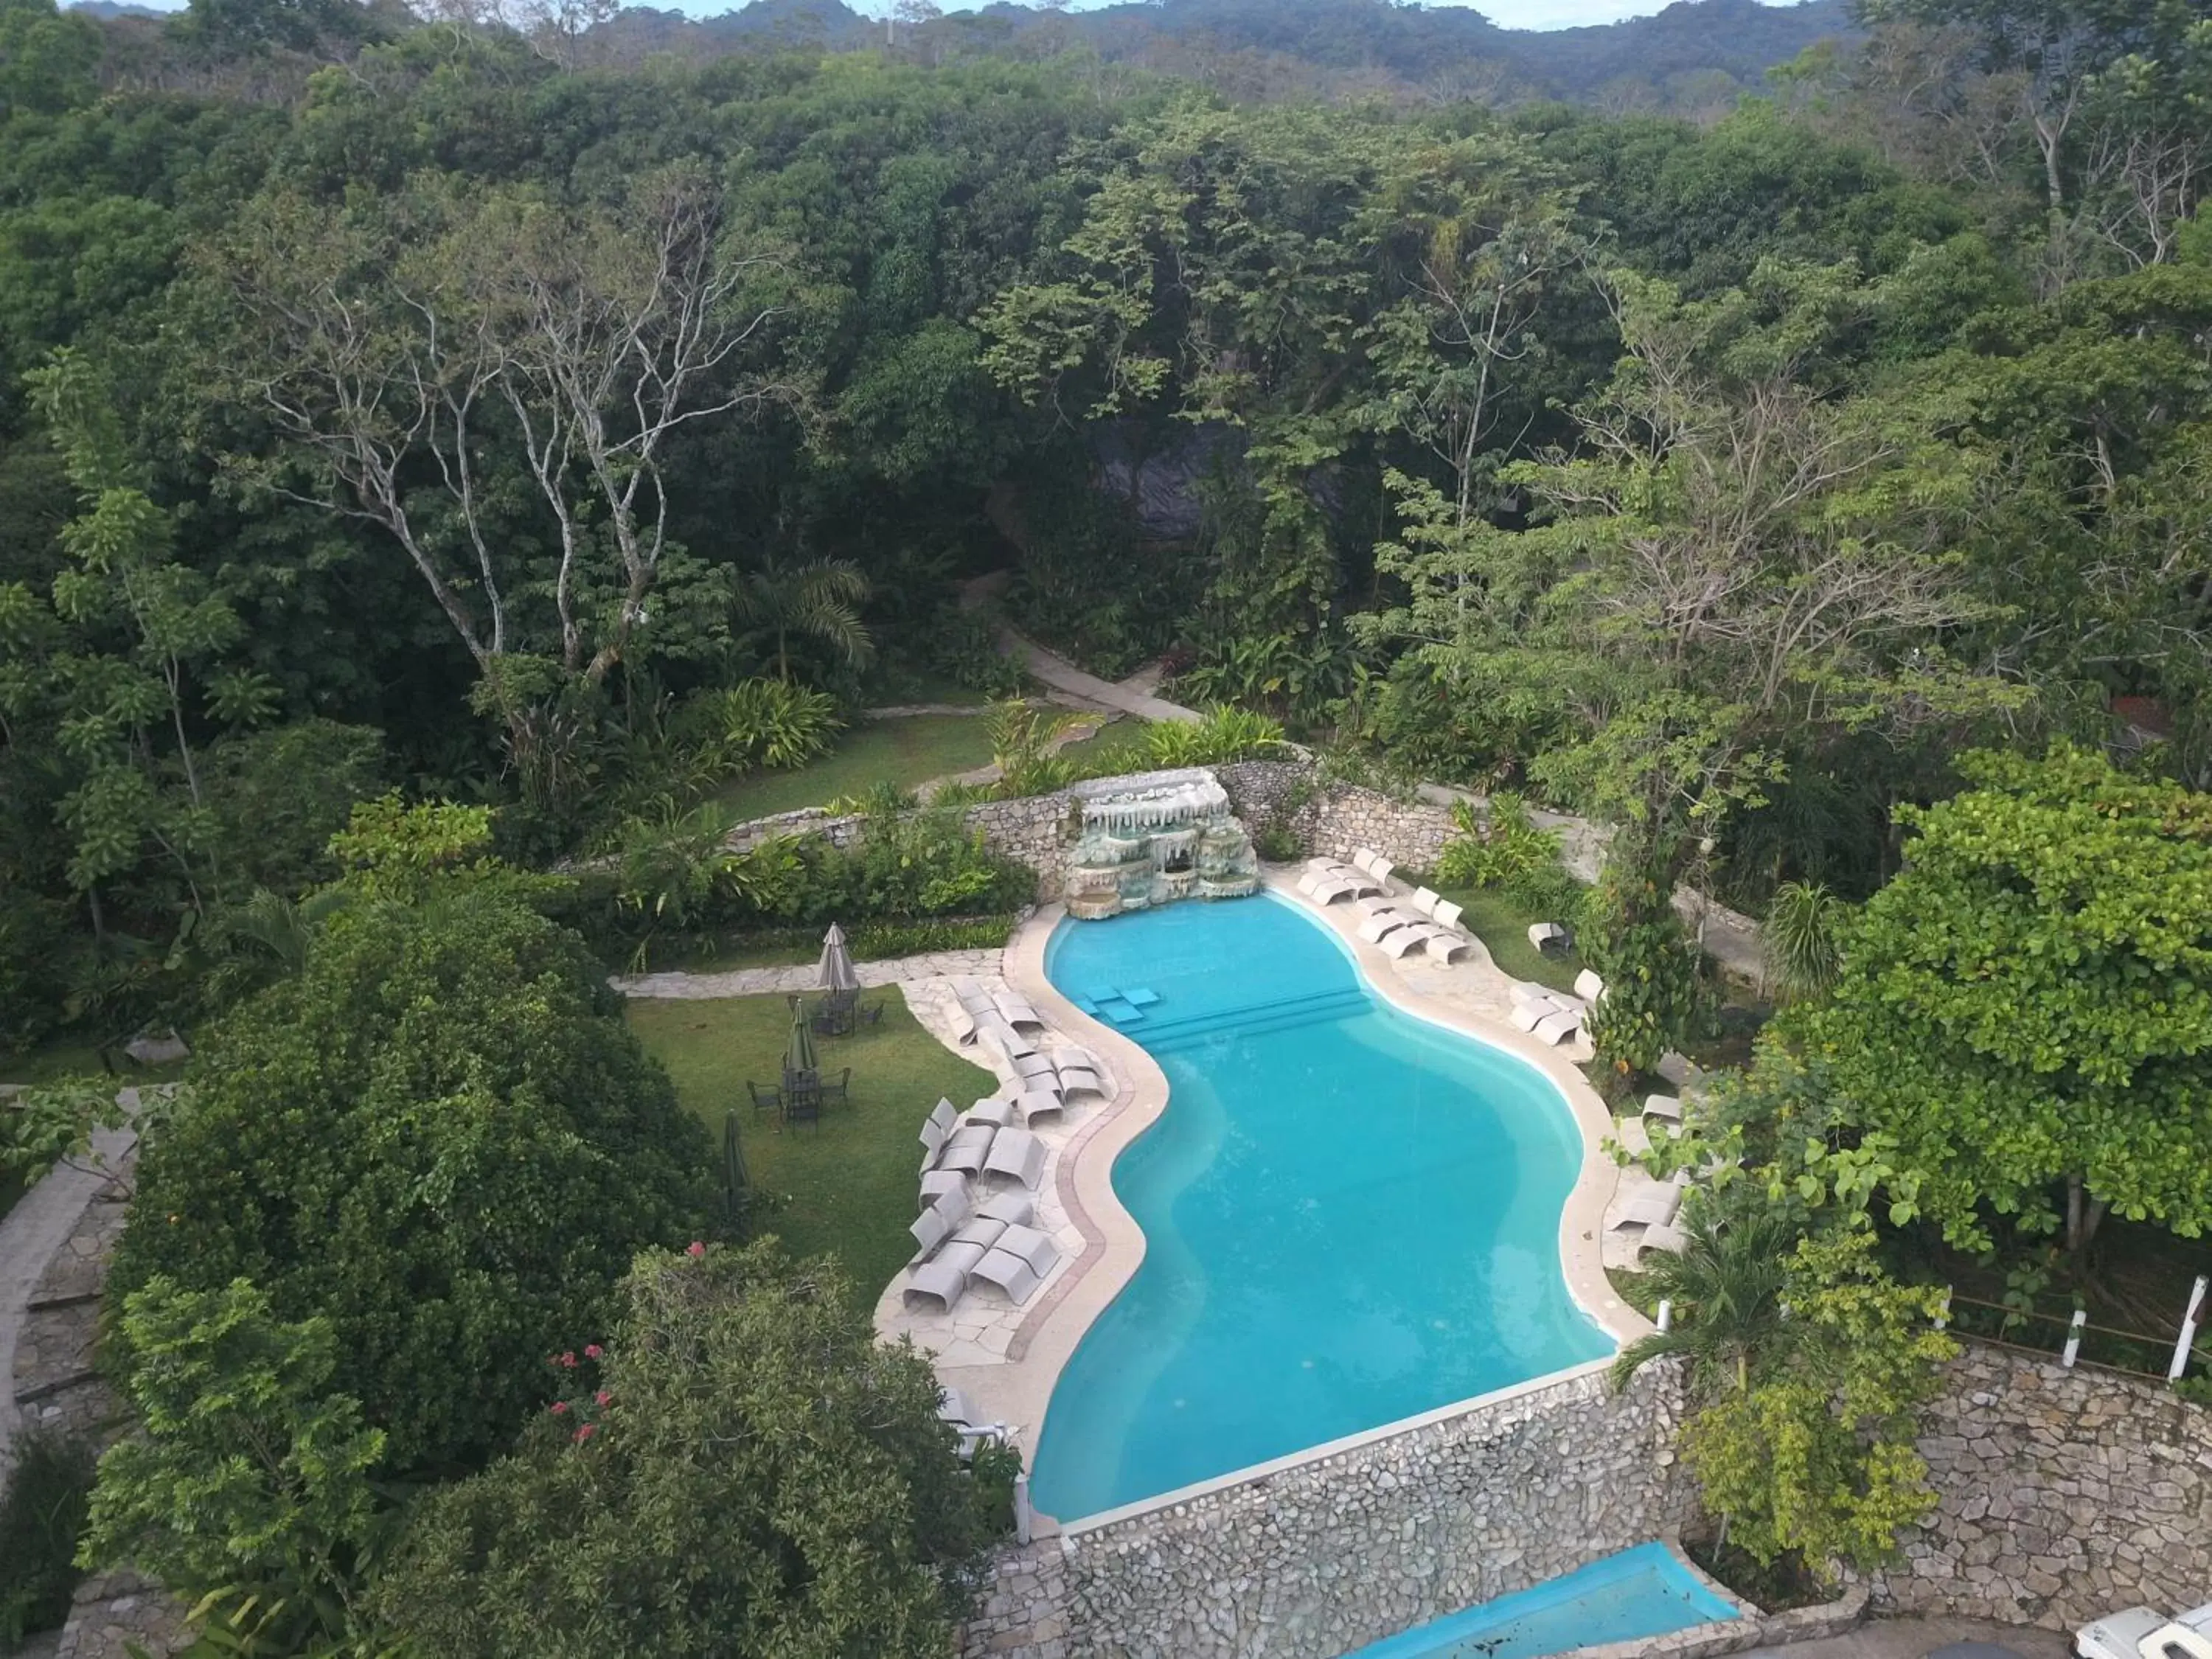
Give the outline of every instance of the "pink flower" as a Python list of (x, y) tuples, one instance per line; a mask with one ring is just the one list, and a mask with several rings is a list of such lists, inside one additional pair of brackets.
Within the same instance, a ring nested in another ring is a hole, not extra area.
[(694, 1241), (687, 1248), (687, 1254), (694, 1259), (702, 1258), (705, 1253), (705, 1247), (702, 1242)]
[(580, 1443), (588, 1439), (594, 1431), (596, 1426), (586, 1422), (576, 1431), (574, 1438), (576, 1443)]
[(550, 1412), (554, 1414), (563, 1414), (568, 1410), (568, 1401), (555, 1401), (549, 1407)]
[(602, 1357), (604, 1351), (599, 1344), (587, 1344), (583, 1352), (586, 1358), (596, 1360)]
[(611, 1392), (604, 1389), (597, 1392), (594, 1396), (595, 1403), (603, 1408), (611, 1403)]
[(572, 1351), (563, 1352), (560, 1357), (558, 1363), (565, 1368), (574, 1369), (578, 1363), (576, 1354)]

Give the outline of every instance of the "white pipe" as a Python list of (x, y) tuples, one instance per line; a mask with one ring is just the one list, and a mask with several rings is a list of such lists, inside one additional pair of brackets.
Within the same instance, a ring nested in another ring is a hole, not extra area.
[(1671, 1330), (1673, 1306), (1671, 1299), (1662, 1297), (1658, 1305), (1656, 1322), (1657, 1330), (1663, 1334)]
[(2087, 1319), (2087, 1308), (2077, 1308), (2074, 1314), (2062, 1358), (2062, 1365), (2070, 1370), (2075, 1365)]
[(2185, 1370), (2199, 1324), (2199, 1317), (2211, 1279), (2201, 1274), (2195, 1280), (2187, 1311), (2185, 1316), (2167, 1374), (2168, 1382), (2179, 1381)]
[(1013, 1512), (1017, 1542), (1025, 1546), (1032, 1540), (1033, 1513), (1030, 1495), (1028, 1473), (1023, 1472), (1016, 1474), (1013, 1486)]

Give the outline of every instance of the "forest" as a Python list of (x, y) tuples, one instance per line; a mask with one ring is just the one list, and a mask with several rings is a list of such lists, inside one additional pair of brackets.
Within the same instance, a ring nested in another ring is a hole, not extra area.
[[(131, 1548), (169, 1583), (258, 1608), (264, 1652), (403, 1628), (439, 1653), (515, 1651), (551, 1559), (487, 1565), (496, 1516), (530, 1511), (549, 1550), (621, 1556), (657, 1453), (593, 1477), (594, 1522), (562, 1451), (597, 1423), (574, 1351), (618, 1328), (605, 1364), (681, 1435), (726, 1407), (656, 1382), (635, 1355), (673, 1341), (708, 1368), (750, 1352), (793, 1376), (833, 1351), (856, 1446), (896, 1533), (860, 1627), (881, 1652), (933, 1652), (987, 1519), (935, 1462), (927, 1376), (870, 1360), (835, 1270), (777, 1261), (718, 1210), (708, 1146), (617, 1017), (605, 969), (691, 926), (873, 925), (919, 951), (1025, 902), (1031, 878), (878, 779), (884, 832), (850, 854), (811, 845), (724, 858), (732, 786), (836, 751), (869, 708), (1018, 693), (1002, 624), (1109, 679), (1158, 664), (1170, 696), (1217, 714), (1153, 759), (1223, 760), (1286, 733), (1345, 781), (1459, 785), (1613, 825), (1609, 868), (1580, 911), (1594, 961), (1631, 986), (1596, 1033), (1606, 1086), (1630, 1091), (1716, 1003), (1666, 902), (1686, 882), (1767, 923), (1784, 1012), (1679, 1161), (1721, 1151), (1806, 1232), (1838, 1218), (2068, 1281), (2109, 1213), (2182, 1246), (2210, 1224), (2212, 988), (2212, 27), (2187, 0), (1866, 0), (1764, 68), (1710, 58), (1726, 90), (1629, 94), (1527, 54), (1414, 87), (1380, 48), (1194, 21), (1248, 71), (1118, 36), (1049, 14), (989, 35), (920, 7), (889, 46), (766, 29), (700, 51), (644, 14), (321, 0), (198, 0), (166, 22), (0, 0), (0, 1055), (91, 1054), (146, 1029), (212, 1034), (142, 1176), (168, 1229), (128, 1234), (110, 1301), (132, 1405), (165, 1429), (94, 1503), (87, 1557)], [(189, 1410), (188, 1363), (250, 1370), (287, 1447), (219, 1526), (192, 1519), (191, 1484), (240, 1425)], [(714, 1557), (773, 1501), (807, 1502), (790, 1462), (702, 1507), (670, 1559)], [(724, 1650), (647, 1615), (606, 1653), (760, 1651), (851, 1610), (741, 1604), (761, 1645)], [(495, 1163), (480, 1205), (415, 1257), (379, 1234), (380, 1216)], [(1004, 704), (991, 725), (1008, 789), (1065, 781), (1036, 717)], [(279, 1192), (318, 1194), (358, 1273), (309, 1259)], [(1414, 64), (1441, 14), (1382, 7), (1367, 21)], [(375, 1477), (445, 1482), (399, 1543)], [(1506, 814), (1460, 849), (1466, 870), (1520, 866)], [(1698, 69), (1694, 7), (1673, 8), (1668, 74)], [(16, 1130), (20, 1175), (83, 1127)], [(384, 1131), (448, 1106), (398, 1170)]]

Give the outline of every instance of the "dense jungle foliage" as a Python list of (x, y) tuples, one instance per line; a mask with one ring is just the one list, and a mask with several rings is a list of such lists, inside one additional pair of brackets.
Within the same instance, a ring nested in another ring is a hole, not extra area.
[[(814, 1268), (689, 1237), (737, 1231), (665, 1074), (615, 1018), (603, 968), (670, 933), (847, 923), (939, 944), (1032, 897), (1035, 877), (883, 779), (864, 842), (728, 843), (737, 781), (821, 760), (870, 707), (1018, 690), (1001, 623), (1111, 678), (1153, 664), (1206, 724), (1158, 727), (1115, 756), (1192, 764), (1307, 743), (1334, 775), (1483, 788), (1440, 875), (1575, 918), (1611, 990), (1592, 1019), (1601, 1082), (1627, 1097), (1711, 1009), (1697, 951), (1668, 907), (1686, 881), (1760, 916), (1783, 1018), (1661, 1160), (1721, 1168), (1669, 1290), (1707, 1395), (1694, 1460), (1753, 1550), (1871, 1560), (1926, 1506), (1908, 1442), (1934, 1359), (1929, 1298), (1872, 1261), (1875, 1235), (1960, 1251), (2087, 1249), (2106, 1217), (2197, 1237), (2212, 1035), (2212, 27), (2187, 0), (1863, 0), (1836, 37), (1656, 100), (1540, 69), (1419, 80), (1424, 14), (1357, 6), (1364, 44), (1226, 4), (1166, 8), (1148, 46), (1052, 15), (993, 30), (911, 4), (888, 46), (764, 27), (705, 52), (592, 7), (199, 0), (167, 22), (0, 0), (0, 1054), (179, 1024), (200, 1048), (184, 1097), (149, 1109), (142, 1204), (118, 1261), (109, 1356), (149, 1431), (93, 1494), (85, 1564), (133, 1552), (198, 1595), (230, 1651), (369, 1652), (402, 1626), (441, 1651), (505, 1651), (564, 1556), (628, 1550), (627, 1521), (703, 1478), (679, 1451), (589, 1444), (607, 1394), (575, 1388), (576, 1350), (642, 1394), (671, 1331), (730, 1389), (818, 1357), (880, 1572), (865, 1586), (766, 1574), (738, 1611), (762, 1629), (935, 1652), (984, 1520), (916, 1367), (885, 1362)], [(740, 1528), (810, 1480), (779, 1462), (787, 1419), (717, 1395), (659, 1401), (672, 1437), (729, 1424), (766, 1436), (772, 1468), (712, 1495)], [(988, 721), (1005, 787), (1048, 789), (1073, 774), (1051, 718), (1008, 701)], [(655, 1539), (640, 1579), (788, 1557), (777, 1537), (699, 1533), (696, 1517)], [(1585, 814), (1617, 831), (1596, 887), (1571, 882), (1523, 802)], [(18, 1108), (0, 1179), (33, 1176), (83, 1125), (42, 1097)], [(1815, 1419), (1829, 1507), (1809, 1506), (1771, 1450)], [(1669, 75), (1694, 67), (1695, 7), (1639, 37)], [(395, 1542), (396, 1481), (447, 1482)], [(663, 1651), (657, 1603), (623, 1641)], [(49, 1603), (52, 1572), (0, 1592)]]

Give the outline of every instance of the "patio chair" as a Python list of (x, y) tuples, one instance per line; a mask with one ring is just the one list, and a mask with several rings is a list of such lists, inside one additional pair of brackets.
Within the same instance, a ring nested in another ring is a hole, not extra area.
[(1058, 1263), (1060, 1252), (1049, 1237), (1030, 1227), (1006, 1227), (990, 1250), (969, 1269), (971, 1279), (996, 1286), (1018, 1305), (1024, 1304)]
[(1655, 1093), (1645, 1097), (1640, 1115), (1646, 1119), (1656, 1117), (1679, 1127), (1683, 1122), (1683, 1104), (1679, 1097)]
[(921, 1176), (919, 1210), (924, 1210), (945, 1202), (966, 1198), (969, 1184), (966, 1176), (956, 1171), (930, 1170)]
[(820, 1098), (823, 1104), (849, 1105), (849, 1083), (852, 1067), (847, 1066), (841, 1069), (837, 1080), (832, 1083), (823, 1079), (819, 1085)]
[(986, 1151), (980, 1174), (986, 1178), (995, 1176), (1007, 1176), (1033, 1192), (1037, 1187), (1048, 1154), (1043, 1143), (1028, 1131), (1011, 1128), (999, 1131)]
[(748, 1079), (746, 1084), (756, 1114), (773, 1110), (780, 1114), (783, 1104), (781, 1091), (778, 1087), (761, 1085)]
[(822, 1095), (818, 1084), (815, 1087), (786, 1090), (781, 1119), (786, 1124), (812, 1123), (818, 1130), (822, 1109)]

